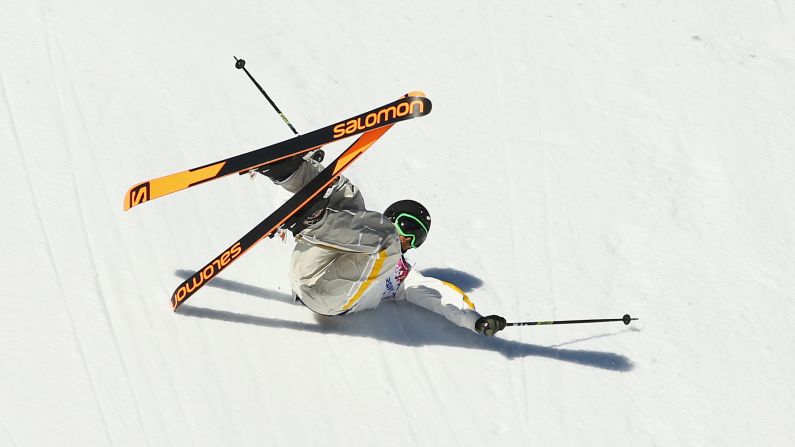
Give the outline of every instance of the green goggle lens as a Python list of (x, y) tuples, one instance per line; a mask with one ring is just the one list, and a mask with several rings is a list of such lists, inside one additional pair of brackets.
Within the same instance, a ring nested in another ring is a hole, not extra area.
[(401, 236), (411, 238), (411, 244), (412, 248), (417, 248), (424, 242), (427, 236), (428, 229), (419, 218), (407, 213), (402, 213), (397, 216), (394, 222), (397, 230)]

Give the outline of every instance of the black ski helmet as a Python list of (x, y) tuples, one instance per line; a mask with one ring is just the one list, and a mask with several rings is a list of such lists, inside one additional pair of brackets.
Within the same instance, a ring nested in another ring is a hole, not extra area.
[(431, 217), (427, 209), (421, 204), (412, 200), (402, 200), (392, 204), (385, 210), (384, 215), (395, 224), (398, 233), (402, 236), (411, 238), (411, 247), (416, 248), (422, 245), (426, 238), (431, 226)]

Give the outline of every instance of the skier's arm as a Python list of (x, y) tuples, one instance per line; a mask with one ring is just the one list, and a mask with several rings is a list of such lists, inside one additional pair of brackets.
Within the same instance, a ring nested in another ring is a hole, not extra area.
[(451, 284), (437, 279), (424, 276), (413, 269), (407, 276), (395, 299), (404, 300), (441, 315), (458, 326), (477, 332), (476, 323), (481, 316), (475, 309), (474, 305), (463, 291)]

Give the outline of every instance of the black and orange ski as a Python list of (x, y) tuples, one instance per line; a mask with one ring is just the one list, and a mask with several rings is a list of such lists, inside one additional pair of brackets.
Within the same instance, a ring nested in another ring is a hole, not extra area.
[(431, 102), (420, 92), (412, 92), (395, 101), (373, 110), (300, 136), (213, 163), (136, 184), (127, 191), (124, 198), (124, 211), (140, 204), (196, 185), (232, 174), (245, 172), (280, 160), (295, 155), (309, 152), (329, 143), (351, 136), (367, 132), (405, 120), (428, 114), (431, 110)]
[[(241, 238), (182, 283), (172, 294), (171, 303), (174, 311), (200, 288), (209, 282), (231, 263), (240, 257), (262, 239), (276, 233), (283, 224), (300, 211), (316, 197), (328, 188), (348, 166), (375, 143), (394, 124), (388, 124), (365, 132), (346, 150), (312, 180), (280, 207)], [(430, 110), (430, 102), (427, 102), (426, 112)]]

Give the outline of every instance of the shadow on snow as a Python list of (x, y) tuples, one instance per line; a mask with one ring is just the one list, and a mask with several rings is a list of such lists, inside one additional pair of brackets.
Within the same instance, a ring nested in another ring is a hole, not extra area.
[[(182, 306), (177, 315), (246, 324), (262, 327), (371, 338), (400, 345), (417, 347), (435, 345), (495, 351), (510, 359), (532, 356), (546, 358), (614, 371), (625, 372), (634, 369), (631, 360), (620, 354), (596, 351), (564, 349), (530, 344), (494, 337), (486, 337), (446, 322), (441, 316), (404, 302), (399, 302), (394, 305), (383, 305), (372, 311), (351, 314), (344, 317), (330, 317), (315, 315), (316, 323), (306, 323), (198, 307), (187, 304)], [(293, 304), (292, 295), (221, 278), (215, 278), (208, 286), (257, 297)], [(185, 279), (194, 273), (186, 270), (178, 270), (174, 274)]]
[(448, 268), (432, 268), (421, 270), (421, 273), (425, 276), (431, 277), (454, 284), (462, 290), (467, 293), (471, 292), (483, 285), (483, 281), (480, 279), (470, 274), (459, 270)]

